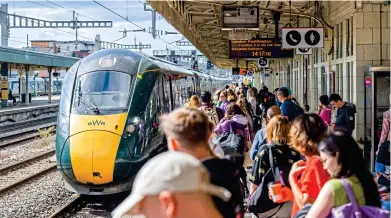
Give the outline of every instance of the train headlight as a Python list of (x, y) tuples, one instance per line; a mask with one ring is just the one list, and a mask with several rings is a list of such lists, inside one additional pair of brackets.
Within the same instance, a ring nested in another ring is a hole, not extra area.
[(60, 113), (59, 119), (59, 123), (57, 124), (59, 124), (58, 128), (60, 133), (65, 136), (68, 136), (69, 134), (69, 117), (65, 115), (61, 114)]
[(136, 132), (140, 125), (142, 121), (141, 118), (136, 116), (137, 117), (132, 117), (128, 119), (127, 125), (125, 131), (127, 134), (131, 134), (135, 132)]
[(131, 124), (126, 127), (126, 132), (130, 134), (134, 132), (136, 129), (137, 128), (133, 125)]

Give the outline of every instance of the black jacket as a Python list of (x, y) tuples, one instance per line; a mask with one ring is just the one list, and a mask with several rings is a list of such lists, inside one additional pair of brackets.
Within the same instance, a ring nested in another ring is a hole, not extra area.
[(338, 109), (335, 124), (336, 127), (339, 128), (345, 129), (348, 133), (352, 134), (352, 133), (355, 128), (355, 117), (356, 109), (355, 105), (351, 103), (345, 102), (344, 106)]
[(212, 198), (214, 202), (216, 207), (224, 218), (230, 218), (243, 217), (244, 213), (243, 202), (243, 189), (240, 182), (239, 177), (239, 171), (235, 165), (229, 160), (216, 158), (213, 158), (202, 161), (203, 165), (207, 168), (210, 174), (211, 178), (211, 183), (215, 185), (223, 187), (230, 191), (232, 195), (231, 199), (227, 202), (222, 201), (221, 199), (213, 196)]

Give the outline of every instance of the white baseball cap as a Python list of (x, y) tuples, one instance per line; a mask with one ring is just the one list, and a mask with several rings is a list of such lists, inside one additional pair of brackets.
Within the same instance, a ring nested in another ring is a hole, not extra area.
[(158, 195), (165, 190), (173, 193), (202, 192), (218, 197), (227, 202), (231, 197), (231, 193), (226, 189), (222, 187), (216, 186), (210, 183), (210, 177), (208, 171), (199, 160), (188, 154), (181, 152), (170, 151), (159, 155), (153, 158), (142, 167), (134, 180), (132, 192), (112, 213), (113, 218), (119, 218), (128, 213), (145, 197)]

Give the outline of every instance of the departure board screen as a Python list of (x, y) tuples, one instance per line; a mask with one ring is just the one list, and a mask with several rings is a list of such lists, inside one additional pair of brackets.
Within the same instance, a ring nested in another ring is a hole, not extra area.
[(281, 41), (277, 39), (261, 39), (257, 40), (230, 40), (230, 58), (261, 58), (259, 57), (268, 58), (291, 58), (295, 55), (293, 49), (282, 49)]

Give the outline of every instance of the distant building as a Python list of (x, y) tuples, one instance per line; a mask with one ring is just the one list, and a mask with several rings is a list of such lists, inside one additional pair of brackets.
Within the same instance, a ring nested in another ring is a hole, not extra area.
[(26, 49), (34, 51), (52, 54), (57, 54), (65, 56), (69, 56), (82, 58), (97, 50), (98, 50), (96, 45), (95, 47), (95, 42), (93, 41), (76, 41), (66, 41), (46, 40), (31, 40), (31, 47), (25, 47), (22, 49)]

